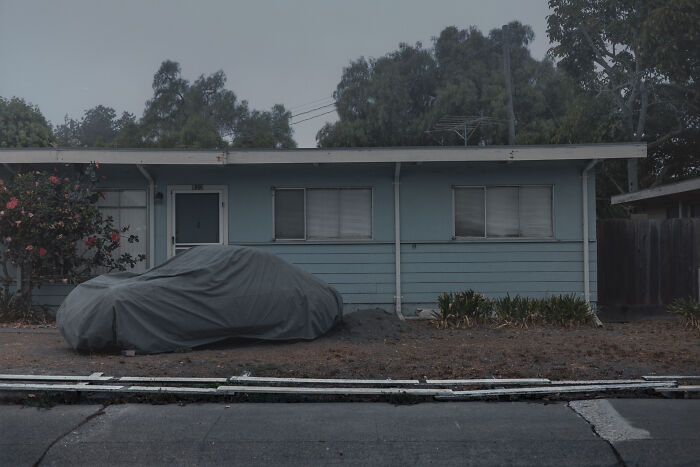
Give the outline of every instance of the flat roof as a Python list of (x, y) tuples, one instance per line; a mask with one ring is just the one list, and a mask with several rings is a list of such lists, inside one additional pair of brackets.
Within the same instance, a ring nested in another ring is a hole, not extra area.
[(286, 149), (173, 150), (169, 149), (112, 149), (106, 148), (76, 149), (36, 148), (0, 149), (0, 163), (79, 163), (98, 162), (104, 164), (183, 165), (289, 164), (306, 163), (370, 163), (393, 162), (446, 162), (575, 160), (645, 158), (647, 153), (646, 143), (613, 143), (607, 144), (497, 146), (401, 147)]
[(693, 191), (700, 190), (700, 177), (658, 186), (629, 193), (615, 195), (611, 197), (611, 204), (619, 204), (645, 200)]

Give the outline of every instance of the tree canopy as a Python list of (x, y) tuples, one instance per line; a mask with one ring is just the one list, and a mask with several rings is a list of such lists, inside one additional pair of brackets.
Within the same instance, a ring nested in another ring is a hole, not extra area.
[(0, 147), (42, 147), (49, 146), (54, 140), (52, 131), (49, 124), (41, 113), (38, 107), (27, 103), (23, 99), (15, 97), (8, 99), (0, 97)]
[(139, 121), (133, 114), (126, 112), (118, 117), (115, 109), (101, 105), (86, 110), (80, 121), (66, 117), (64, 123), (57, 126), (55, 131), (58, 142), (63, 146), (86, 146), (188, 148), (263, 147), (272, 148), (288, 148), (297, 146), (292, 137), (293, 132), (289, 123), (291, 115), (281, 104), (277, 104), (269, 111), (250, 110), (247, 100), (239, 101), (234, 92), (225, 88), (226, 77), (222, 70), (208, 76), (202, 75), (192, 83), (182, 77), (180, 65), (176, 62), (165, 60), (153, 77), (153, 96), (146, 102), (143, 117)]
[[(700, 134), (700, 97), (698, 79), (700, 56), (700, 3), (692, 0), (550, 0), (551, 14), (548, 18), (548, 35), (555, 45), (550, 51), (551, 56), (559, 60), (558, 64), (577, 84), (577, 94), (558, 133), (557, 142), (644, 141), (648, 142), (649, 156), (642, 166), (641, 185), (647, 185), (700, 173), (697, 151)], [(620, 168), (610, 170), (618, 179), (618, 185), (624, 185)]]
[[(486, 36), (474, 26), (466, 30), (448, 26), (435, 38), (431, 49), (424, 49), (420, 43), (413, 46), (401, 44), (397, 50), (375, 59), (359, 58), (346, 67), (334, 94), (339, 122), (325, 125), (317, 134), (318, 146), (397, 146), (406, 145), (465, 144), (455, 133), (427, 133), (442, 117), (451, 115), (491, 117), (490, 124), (477, 127), (467, 144), (505, 144), (507, 140), (507, 100), (502, 58), (503, 40), (501, 29), (494, 29)], [(531, 28), (516, 21), (508, 25), (513, 90), (518, 144), (550, 143), (572, 97), (572, 92), (564, 77), (549, 60), (539, 61), (531, 57), (527, 46), (534, 36)]]

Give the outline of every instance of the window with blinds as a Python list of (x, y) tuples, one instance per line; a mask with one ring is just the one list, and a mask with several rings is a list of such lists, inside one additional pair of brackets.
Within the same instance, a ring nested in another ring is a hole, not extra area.
[(553, 236), (552, 195), (552, 186), (484, 186), (480, 187), (457, 187), (453, 188), (454, 202), (454, 234), (455, 238), (466, 237), (507, 238), (513, 237), (530, 238), (548, 238)]
[(372, 239), (372, 188), (296, 188), (294, 189), (274, 189), (274, 208), (275, 238), (281, 240), (322, 240), (345, 239)]

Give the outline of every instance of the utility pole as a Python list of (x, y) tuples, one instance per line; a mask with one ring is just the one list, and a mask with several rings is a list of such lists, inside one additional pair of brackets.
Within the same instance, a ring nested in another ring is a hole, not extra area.
[(509, 30), (508, 25), (502, 25), (502, 42), (503, 50), (504, 72), (507, 96), (507, 101), (509, 121), (508, 132), (508, 145), (515, 145), (515, 120), (513, 106), (510, 63), (510, 51)]

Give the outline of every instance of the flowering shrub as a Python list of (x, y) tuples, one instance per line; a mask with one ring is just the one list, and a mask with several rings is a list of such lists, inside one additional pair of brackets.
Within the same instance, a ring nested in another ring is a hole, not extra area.
[(111, 217), (103, 218), (96, 204), (102, 194), (95, 189), (97, 168), (93, 163), (78, 169), (70, 176), (54, 171), (27, 171), (15, 174), (9, 181), (0, 180), (0, 260), (5, 301), (9, 298), (12, 279), (9, 265), (20, 266), (22, 287), (19, 294), (23, 302), (31, 303), (32, 290), (45, 282), (77, 283), (87, 278), (95, 267), (103, 267), (109, 270), (124, 270), (145, 259), (144, 254), (137, 257), (115, 251), (120, 247), (122, 241), (137, 242), (139, 237), (127, 234), (129, 226), (115, 226)]

